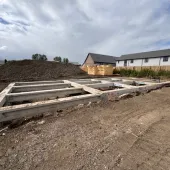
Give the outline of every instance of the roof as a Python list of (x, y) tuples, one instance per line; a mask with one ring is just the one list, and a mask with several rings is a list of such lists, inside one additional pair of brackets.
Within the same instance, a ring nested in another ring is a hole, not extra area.
[(116, 58), (118, 57), (112, 56), (99, 54), (93, 53), (89, 53), (86, 58), (84, 62), (85, 63), (87, 59), (88, 56), (90, 55), (92, 58), (94, 62), (105, 63), (111, 63), (115, 64), (116, 62)]
[(150, 58), (154, 58), (166, 56), (170, 56), (170, 49), (165, 49), (163, 50), (154, 51), (146, 52), (136, 53), (132, 54), (122, 55), (122, 56), (117, 58), (116, 60), (120, 60), (135, 59), (139, 59)]

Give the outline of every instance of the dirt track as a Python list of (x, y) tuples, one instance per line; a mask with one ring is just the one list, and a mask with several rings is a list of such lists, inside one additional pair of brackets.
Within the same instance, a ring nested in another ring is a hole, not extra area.
[[(64, 111), (58, 114), (30, 122), (17, 128), (3, 132), (5, 135), (0, 136), (0, 169), (13, 169), (20, 170), (18, 169), (61, 170), (83, 170), (124, 169), (139, 169), (143, 170), (148, 169), (165, 169), (163, 170), (169, 169), (170, 165), (170, 95), (170, 88), (163, 88), (165, 89), (154, 91), (143, 96), (139, 96), (129, 99), (123, 100), (118, 102), (114, 102), (95, 104), (85, 108), (73, 109)], [(42, 120), (46, 120), (44, 124), (39, 124)]]

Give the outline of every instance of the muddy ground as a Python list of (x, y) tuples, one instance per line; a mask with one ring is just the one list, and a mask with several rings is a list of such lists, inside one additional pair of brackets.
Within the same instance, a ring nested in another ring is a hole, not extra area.
[(0, 169), (7, 170), (17, 170), (21, 169), (24, 170), (102, 170), (106, 169), (113, 170), (138, 169), (142, 170), (149, 169), (159, 170), (161, 169), (166, 170), (170, 169), (170, 94), (170, 88), (165, 88), (147, 94), (116, 102), (111, 102), (94, 104), (81, 108), (74, 108), (62, 111), (53, 115), (36, 120), (32, 120), (23, 125), (13, 129), (9, 129), (0, 133)]

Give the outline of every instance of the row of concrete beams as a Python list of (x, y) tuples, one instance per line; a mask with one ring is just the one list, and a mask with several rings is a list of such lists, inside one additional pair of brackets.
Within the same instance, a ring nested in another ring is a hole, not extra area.
[(102, 98), (109, 99), (113, 99), (118, 96), (125, 93), (137, 92), (137, 91), (141, 92), (155, 89), (166, 85), (170, 85), (170, 82), (161, 83), (157, 83), (144, 86), (136, 87), (132, 86), (131, 88), (118, 89), (116, 90), (104, 91), (102, 92), (96, 89), (83, 85), (73, 82), (67, 81), (66, 79), (65, 83), (69, 83), (73, 86), (77, 88), (82, 88), (92, 94), (77, 96), (73, 97), (63, 98), (57, 100), (53, 100), (28, 104), (13, 106), (0, 108), (0, 122), (19, 118), (27, 116), (30, 116), (38, 114), (47, 112), (48, 111), (54, 111), (68, 107), (95, 101), (101, 100)]
[(45, 100), (53, 98), (53, 99), (56, 98), (66, 97), (73, 94), (79, 94), (84, 92), (82, 88), (68, 88), (66, 89), (54, 89), (50, 90), (36, 91), (27, 92), (17, 93), (12, 93), (6, 94), (6, 100), (9, 104), (11, 102), (26, 101), (32, 101), (41, 100)]
[(123, 94), (127, 94), (128, 92), (128, 94), (136, 92), (140, 92), (141, 93), (146, 92), (160, 88), (168, 86), (169, 88), (170, 84), (170, 81), (166, 82), (160, 83), (151, 83), (144, 86), (131, 86), (131, 88), (126, 88), (113, 90), (105, 91), (102, 92), (102, 95), (109, 100), (113, 100)]
[(69, 83), (55, 83), (53, 84), (38, 84), (30, 85), (14, 86), (12, 88), (12, 92), (16, 93), (17, 92), (21, 92), (36, 91), (44, 90), (55, 89), (59, 89), (64, 88), (71, 87), (71, 84)]

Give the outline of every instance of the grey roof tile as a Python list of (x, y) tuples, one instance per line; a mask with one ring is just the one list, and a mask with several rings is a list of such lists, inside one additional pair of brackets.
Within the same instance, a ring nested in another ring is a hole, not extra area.
[(124, 60), (133, 59), (137, 59), (152, 58), (167, 56), (170, 56), (170, 49), (163, 49), (165, 50), (152, 51), (148, 52), (144, 52), (131, 54), (123, 55), (120, 57), (116, 58), (116, 60)]
[(116, 63), (116, 58), (118, 57), (112, 56), (99, 54), (91, 53), (87, 54), (90, 55), (92, 57), (93, 61), (103, 63)]

